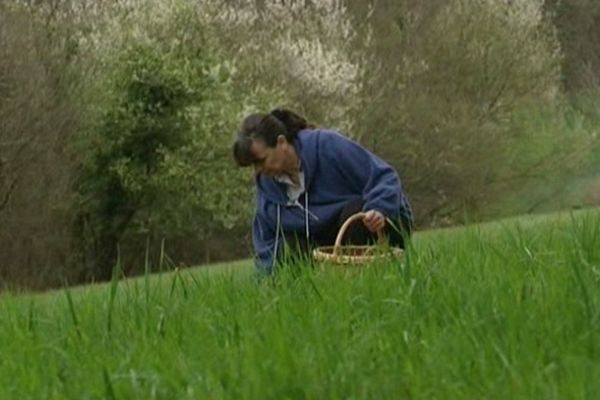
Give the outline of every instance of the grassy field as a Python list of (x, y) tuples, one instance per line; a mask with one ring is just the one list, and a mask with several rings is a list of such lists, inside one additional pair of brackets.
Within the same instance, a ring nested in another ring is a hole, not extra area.
[(600, 211), (593, 211), (516, 219), (476, 226), (418, 233), (404, 259), (359, 270), (321, 269), (287, 269), (275, 280), (257, 281), (247, 261), (229, 268), (196, 269), (41, 294), (0, 294), (0, 399), (472, 399), (600, 399)]

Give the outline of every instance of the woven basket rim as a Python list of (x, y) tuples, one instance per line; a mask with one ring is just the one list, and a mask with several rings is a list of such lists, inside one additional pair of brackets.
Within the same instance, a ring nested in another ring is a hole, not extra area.
[[(325, 261), (340, 264), (362, 264), (372, 262), (376, 260), (387, 259), (402, 255), (403, 250), (397, 247), (390, 247), (378, 252), (379, 246), (357, 245), (348, 245), (339, 247), (343, 252), (336, 254), (332, 253), (335, 246), (324, 246), (318, 247), (313, 250), (313, 258), (317, 261)], [(375, 250), (374, 253), (358, 255), (343, 254), (345, 250), (357, 250), (355, 249)]]

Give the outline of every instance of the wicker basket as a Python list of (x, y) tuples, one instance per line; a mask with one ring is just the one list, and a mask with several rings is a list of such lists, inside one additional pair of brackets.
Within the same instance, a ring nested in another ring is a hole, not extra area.
[(313, 250), (313, 257), (315, 261), (324, 262), (341, 265), (361, 265), (370, 263), (376, 260), (383, 260), (397, 257), (402, 255), (402, 249), (388, 246), (382, 232), (378, 232), (378, 246), (358, 245), (342, 245), (342, 240), (346, 231), (352, 223), (358, 220), (362, 220), (366, 215), (363, 211), (349, 217), (340, 228), (334, 246), (326, 246), (318, 247)]

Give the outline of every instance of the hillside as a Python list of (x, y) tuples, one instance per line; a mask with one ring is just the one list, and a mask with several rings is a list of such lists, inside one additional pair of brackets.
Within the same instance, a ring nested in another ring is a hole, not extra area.
[(231, 268), (193, 269), (107, 284), (35, 295), (2, 294), (0, 305), (0, 398), (157, 399), (212, 398), (252, 399), (285, 398), (442, 398), (533, 399), (599, 398), (600, 391), (600, 214), (597, 209), (566, 214), (522, 218), (464, 228), (416, 234), (413, 247), (402, 260), (359, 270), (288, 268), (275, 280), (256, 281), (246, 260)]

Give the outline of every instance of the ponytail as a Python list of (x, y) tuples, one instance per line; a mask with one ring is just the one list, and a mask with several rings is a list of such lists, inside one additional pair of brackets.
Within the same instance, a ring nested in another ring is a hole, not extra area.
[(285, 127), (289, 134), (291, 138), (295, 139), (300, 131), (309, 127), (306, 119), (291, 111), (286, 109), (275, 109), (269, 113), (282, 123)]

